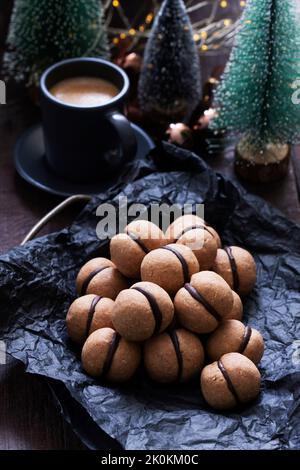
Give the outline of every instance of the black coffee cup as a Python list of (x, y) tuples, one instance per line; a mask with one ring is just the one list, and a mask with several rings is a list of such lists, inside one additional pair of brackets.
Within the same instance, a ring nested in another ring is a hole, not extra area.
[[(114, 64), (104, 60), (95, 58), (76, 58), (62, 61), (48, 68), (42, 76), (40, 82), (42, 115), (46, 154), (46, 159), (49, 165), (57, 174), (70, 181), (83, 182), (101, 181), (109, 175), (119, 172), (125, 164), (135, 156), (137, 145), (135, 135), (130, 123), (123, 114), (129, 89), (129, 79), (122, 69)], [(108, 81), (117, 87), (119, 93), (105, 104), (93, 107), (81, 107), (61, 102), (50, 93), (50, 88), (62, 80), (81, 76), (97, 77)]]

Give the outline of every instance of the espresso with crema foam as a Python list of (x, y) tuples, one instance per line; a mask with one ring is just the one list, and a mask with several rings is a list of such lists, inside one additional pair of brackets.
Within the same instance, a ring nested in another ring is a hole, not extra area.
[(65, 79), (59, 82), (49, 89), (50, 93), (58, 100), (66, 104), (81, 107), (95, 107), (107, 103), (119, 93), (118, 88), (110, 82), (96, 77), (87, 77), (84, 76), (80, 77), (74, 77)]

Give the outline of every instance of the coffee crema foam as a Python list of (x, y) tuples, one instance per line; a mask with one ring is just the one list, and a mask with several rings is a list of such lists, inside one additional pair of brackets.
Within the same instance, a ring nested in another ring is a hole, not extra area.
[(50, 93), (58, 100), (66, 104), (81, 107), (96, 107), (107, 103), (119, 93), (118, 88), (110, 82), (101, 78), (84, 76), (80, 77), (79, 76), (62, 80), (49, 89)]

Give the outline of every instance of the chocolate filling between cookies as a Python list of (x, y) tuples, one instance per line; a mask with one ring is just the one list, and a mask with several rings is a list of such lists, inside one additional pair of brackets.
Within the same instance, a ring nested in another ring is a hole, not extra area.
[(81, 296), (85, 295), (90, 282), (94, 277), (105, 269), (113, 267), (114, 266), (104, 266), (106, 267), (99, 268), (91, 272), (84, 281), (81, 288)]
[(150, 305), (151, 310), (154, 318), (155, 324), (153, 335), (154, 335), (160, 332), (162, 321), (162, 314), (155, 298), (151, 293), (139, 287), (133, 287), (131, 288), (139, 292), (146, 297)]
[(214, 235), (209, 229), (206, 225), (202, 224), (196, 224), (191, 226), (190, 226), (182, 230), (182, 231), (179, 236), (175, 239), (176, 242), (185, 234), (190, 231), (196, 229), (201, 229), (206, 230), (214, 239)]
[(180, 382), (182, 377), (183, 369), (183, 358), (182, 354), (180, 350), (179, 340), (177, 335), (175, 331), (171, 330), (169, 333), (170, 338), (174, 347), (178, 363), (178, 368), (177, 381)]
[(88, 313), (86, 328), (85, 338), (88, 338), (90, 330), (94, 316), (96, 307), (98, 303), (102, 298), (101, 296), (95, 296), (92, 301)]
[(239, 349), (238, 352), (242, 354), (245, 350), (249, 342), (251, 337), (252, 331), (251, 327), (247, 326), (248, 327), (245, 327), (241, 344)]
[(191, 284), (187, 283), (186, 283), (184, 287), (194, 299), (203, 305), (206, 309), (217, 321), (221, 321), (222, 319), (221, 317), (214, 307), (198, 292), (196, 288), (194, 288)]
[(141, 248), (145, 254), (148, 254), (149, 252), (148, 248), (144, 245), (142, 241), (137, 237), (136, 236), (136, 235), (131, 232), (126, 232), (126, 233), (131, 240), (135, 242)]
[(239, 289), (239, 277), (238, 273), (237, 266), (235, 259), (233, 255), (231, 247), (227, 246), (223, 246), (225, 247), (223, 248), (227, 255), (228, 256), (231, 268), (233, 280), (233, 289), (234, 291), (238, 291)]
[(184, 282), (186, 283), (188, 282), (190, 277), (189, 274), (189, 270), (188, 265), (183, 255), (174, 249), (168, 246), (164, 246), (160, 248), (163, 249), (164, 249), (173, 253), (177, 258), (180, 262), (182, 267), (183, 272)]
[(228, 388), (234, 397), (238, 405), (240, 402), (240, 400), (236, 390), (234, 386), (226, 369), (221, 360), (220, 359), (217, 363), (218, 367), (224, 378), (226, 382)]
[(107, 353), (102, 370), (102, 377), (106, 377), (111, 367), (114, 356), (115, 353), (118, 347), (121, 337), (118, 333), (115, 332), (114, 334)]

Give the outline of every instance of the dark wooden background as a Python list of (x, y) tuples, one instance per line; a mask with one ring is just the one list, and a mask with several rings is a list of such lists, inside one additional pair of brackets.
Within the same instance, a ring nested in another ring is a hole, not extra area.
[[(7, 365), (0, 365), (0, 449), (80, 449), (84, 447), (59, 415), (53, 404), (50, 393), (46, 385), (40, 378), (25, 374), (22, 366), (13, 362)], [(12, 161), (12, 150), (17, 138), (24, 129), (40, 120), (39, 109), (34, 107), (24, 92), (13, 94), (8, 98), (8, 104), (0, 107), (0, 254), (18, 245), (29, 230), (41, 217), (58, 203), (59, 199), (43, 193), (23, 182), (15, 173)], [(280, 209), (292, 220), (300, 223), (300, 209), (297, 179), (300, 152), (295, 148), (295, 155), (287, 178), (282, 182), (261, 187), (249, 187), (250, 190), (262, 196)], [(0, 0), (0, 57), (6, 34), (12, 0)], [(214, 167), (233, 178), (232, 155), (212, 161)], [(214, 66), (225, 62), (226, 56), (214, 57), (206, 56), (202, 61), (204, 79), (210, 74)], [(72, 220), (79, 207), (64, 215), (48, 226), (47, 232), (64, 226)], [(141, 0), (130, 0), (130, 4)]]

